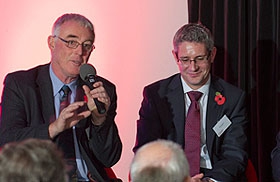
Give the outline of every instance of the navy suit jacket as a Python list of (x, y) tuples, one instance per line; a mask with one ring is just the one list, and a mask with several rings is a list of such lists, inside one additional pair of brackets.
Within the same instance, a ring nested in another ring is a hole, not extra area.
[(271, 159), (272, 169), (273, 177), (276, 182), (279, 182), (280, 180), (280, 131), (279, 131), (276, 138), (277, 144), (273, 150), (272, 149), (271, 155)]
[[(50, 139), (49, 136), (48, 129), (50, 122), (55, 121), (55, 113), (53, 89), (49, 73), (49, 68), (50, 64), (41, 65), (26, 71), (18, 71), (7, 75), (4, 82), (4, 88), (2, 98), (2, 119), (0, 127), (0, 146), (9, 142), (23, 140), (29, 138)], [(80, 121), (76, 126), (76, 132), (82, 156), (83, 156), (91, 173), (92, 177), (98, 181), (105, 181), (109, 180), (103, 167), (110, 167), (116, 163), (120, 158), (122, 149), (122, 145), (114, 119), (116, 115), (117, 99), (115, 85), (114, 85), (104, 78), (98, 77), (97, 80), (101, 80), (111, 100), (111, 105), (108, 111), (106, 121), (100, 126), (94, 126), (91, 122), (91, 118), (90, 117)], [(84, 100), (84, 92), (81, 86), (83, 82), (79, 77), (76, 100)], [(67, 155), (67, 151), (63, 151), (66, 155)]]
[[(205, 176), (213, 178), (222, 181), (237, 181), (245, 178), (245, 171), (247, 164), (247, 136), (246, 136), (248, 121), (246, 117), (245, 100), (245, 93), (241, 90), (227, 83), (223, 80), (218, 78), (212, 77), (209, 91), (206, 121), (206, 143), (209, 153), (213, 169), (205, 171)], [(174, 141), (178, 143), (184, 148), (184, 128), (186, 112), (185, 111), (185, 105), (183, 89), (180, 77), (180, 74), (176, 74), (164, 80), (158, 81), (144, 88), (143, 95), (144, 96), (139, 113), (140, 117), (137, 123), (137, 128), (136, 143), (133, 149), (134, 152), (140, 147), (146, 143), (160, 138)], [(212, 128), (225, 115), (228, 117), (232, 123), (219, 138)], [(219, 92), (227, 99), (223, 105), (218, 105), (215, 101), (215, 96), (216, 92)]]

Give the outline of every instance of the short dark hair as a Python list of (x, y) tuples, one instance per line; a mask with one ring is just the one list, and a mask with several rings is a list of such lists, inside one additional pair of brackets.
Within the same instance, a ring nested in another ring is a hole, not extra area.
[(211, 52), (214, 46), (214, 41), (211, 33), (210, 30), (201, 24), (197, 23), (190, 23), (182, 26), (175, 34), (173, 40), (173, 46), (175, 51), (177, 53), (179, 44), (186, 41), (189, 42), (193, 42), (206, 44), (205, 45), (208, 52)]

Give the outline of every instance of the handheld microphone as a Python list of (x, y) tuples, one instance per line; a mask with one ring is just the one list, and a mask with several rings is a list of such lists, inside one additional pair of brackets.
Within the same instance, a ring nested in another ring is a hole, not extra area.
[[(88, 87), (92, 90), (94, 89), (93, 85), (96, 81), (96, 70), (92, 65), (88, 64), (82, 64), (80, 68), (80, 76), (85, 83), (86, 83)], [(105, 105), (105, 104), (101, 102), (96, 98), (93, 99), (96, 105), (97, 109), (100, 114), (104, 114), (106, 112)]]

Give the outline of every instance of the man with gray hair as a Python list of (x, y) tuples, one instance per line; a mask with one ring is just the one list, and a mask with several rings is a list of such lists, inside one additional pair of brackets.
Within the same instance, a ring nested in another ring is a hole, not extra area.
[(62, 157), (62, 153), (61, 152), (54, 143), (49, 140), (33, 139), (28, 139), (21, 142), (12, 142), (5, 145), (0, 152), (0, 181), (5, 182), (68, 182), (67, 173), (67, 168)]
[[(82, 15), (74, 13), (62, 14), (55, 22), (52, 31), (52, 35), (48, 36), (48, 45), (51, 55), (50, 62), (46, 64), (37, 66), (28, 70), (17, 71), (13, 73), (9, 73), (5, 78), (2, 99), (2, 113), (0, 129), (0, 146), (10, 142), (23, 140), (29, 138), (49, 139), (55, 143), (63, 152), (68, 165), (72, 167), (69, 173), (70, 179), (74, 181), (110, 181), (109, 177), (106, 172), (105, 168), (111, 167), (119, 161), (122, 149), (122, 143), (120, 139), (115, 121), (117, 102), (116, 86), (106, 79), (100, 76), (96, 76), (95, 82), (88, 85), (84, 82), (80, 76), (80, 67), (88, 63), (89, 58), (94, 49), (95, 34), (93, 24), (87, 18)], [(104, 103), (105, 112), (100, 113), (97, 108), (96, 103)]]
[(131, 182), (190, 182), (189, 167), (188, 162), (184, 153), (181, 147), (177, 144), (171, 141), (165, 140), (158, 140), (146, 144), (139, 149), (136, 154), (132, 162), (130, 170)]

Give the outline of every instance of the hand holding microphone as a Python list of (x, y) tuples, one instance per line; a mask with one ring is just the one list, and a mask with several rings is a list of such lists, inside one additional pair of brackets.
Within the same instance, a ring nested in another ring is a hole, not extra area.
[[(95, 89), (94, 88), (93, 85), (96, 81), (96, 70), (92, 65), (88, 64), (83, 64), (80, 68), (80, 76), (82, 79), (90, 89), (91, 90)], [(101, 103), (97, 98), (95, 98), (93, 99), (96, 106), (99, 114), (104, 114), (106, 111), (105, 105), (102, 101)]]

